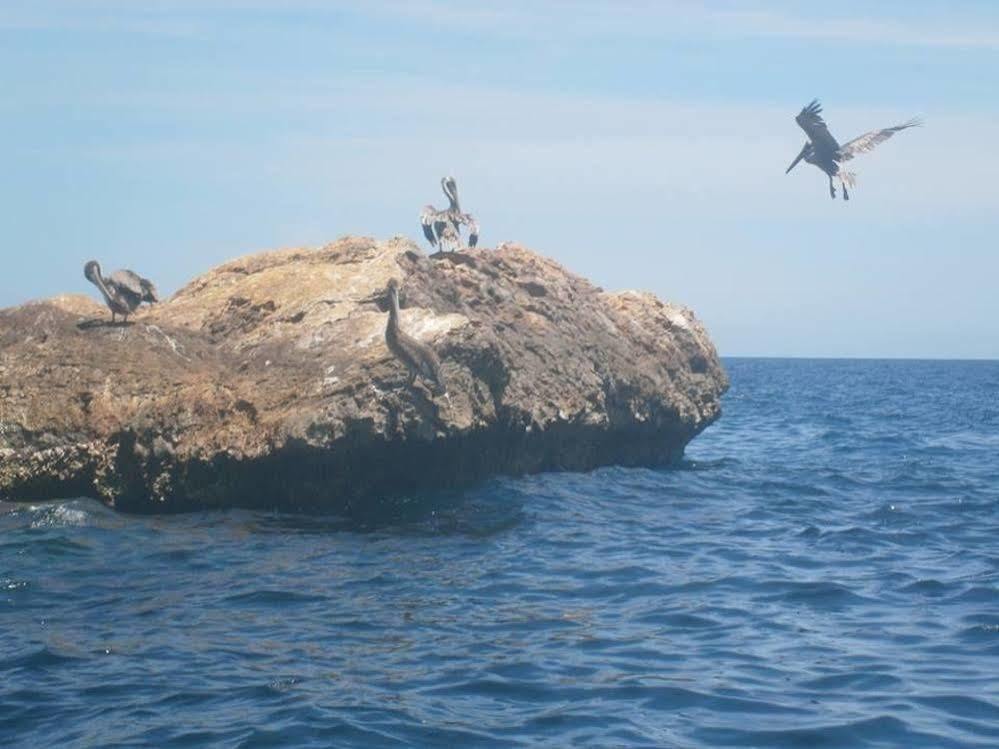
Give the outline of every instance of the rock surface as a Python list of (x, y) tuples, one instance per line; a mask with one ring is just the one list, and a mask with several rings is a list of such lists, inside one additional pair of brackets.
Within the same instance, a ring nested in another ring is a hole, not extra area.
[[(711, 342), (691, 311), (638, 292), (607, 293), (517, 244), (426, 258), (410, 241), (347, 238), (318, 249), (292, 249), (263, 253), (228, 262), (189, 283), (169, 301), (138, 312), (128, 326), (111, 326), (109, 312), (95, 299), (73, 294), (0, 311), (0, 497), (19, 501), (89, 495), (125, 511), (157, 512), (228, 506), (348, 511), (381, 496), (457, 486), (494, 474), (589, 469), (605, 464), (656, 465), (676, 460), (689, 440), (717, 418), (727, 381)], [(450, 398), (434, 397), (423, 385), (407, 386), (407, 372), (384, 345), (384, 289), (390, 276), (402, 281), (403, 329), (434, 347), (442, 362)]]

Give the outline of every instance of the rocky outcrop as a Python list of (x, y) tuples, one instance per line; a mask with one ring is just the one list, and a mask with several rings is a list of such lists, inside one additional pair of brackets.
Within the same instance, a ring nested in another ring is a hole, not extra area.
[[(606, 464), (649, 465), (669, 463), (680, 456), (686, 443), (720, 415), (719, 398), (728, 385), (714, 348), (692, 312), (639, 292), (607, 293), (517, 244), (426, 258), (410, 241), (346, 238), (322, 248), (273, 251), (228, 262), (191, 282), (168, 301), (137, 313), (128, 326), (111, 326), (106, 308), (86, 296), (65, 296), (0, 311), (0, 497), (18, 500), (92, 495), (121, 510), (155, 512), (226, 506), (348, 511), (378, 497), (460, 485), (494, 474), (587, 469)], [(434, 397), (423, 385), (408, 386), (406, 369), (385, 348), (384, 287), (391, 276), (402, 281), (403, 329), (436, 348), (442, 363), (450, 398)]]

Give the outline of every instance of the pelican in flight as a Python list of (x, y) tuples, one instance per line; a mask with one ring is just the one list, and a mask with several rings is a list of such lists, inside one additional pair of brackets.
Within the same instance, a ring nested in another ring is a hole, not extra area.
[(462, 224), (467, 226), (469, 231), (468, 248), (474, 248), (478, 243), (479, 225), (472, 215), (461, 211), (457, 191), (456, 182), (453, 177), (448, 176), (441, 179), (442, 188), (449, 202), (449, 208), (439, 211), (431, 205), (425, 206), (421, 212), (420, 219), (424, 234), (432, 246), (439, 246), (442, 251), (449, 248), (453, 251), (460, 247), (460, 233)]
[(917, 118), (896, 126), (868, 132), (842, 145), (833, 138), (821, 116), (822, 108), (818, 100), (813, 100), (796, 117), (796, 122), (804, 131), (809, 139), (786, 171), (788, 174), (802, 159), (816, 166), (828, 175), (830, 196), (835, 200), (836, 194), (833, 178), (839, 179), (844, 200), (849, 200), (848, 186), (855, 187), (856, 174), (841, 169), (841, 163), (853, 159), (856, 155), (870, 151), (883, 142), (902, 130), (923, 124)]
[(419, 341), (400, 329), (399, 284), (394, 277), (388, 281), (389, 316), (385, 332), (386, 343), (392, 354), (404, 364), (409, 372), (408, 384), (412, 387), (418, 376), (428, 385), (435, 396), (447, 395), (447, 390), (442, 375), (440, 362), (433, 349), (428, 345)]
[(102, 276), (101, 268), (97, 260), (89, 260), (84, 267), (84, 277), (98, 287), (112, 315), (112, 322), (116, 322), (116, 315), (122, 314), (126, 323), (128, 317), (142, 302), (155, 303), (159, 301), (156, 289), (152, 282), (129, 270), (118, 270), (106, 278)]

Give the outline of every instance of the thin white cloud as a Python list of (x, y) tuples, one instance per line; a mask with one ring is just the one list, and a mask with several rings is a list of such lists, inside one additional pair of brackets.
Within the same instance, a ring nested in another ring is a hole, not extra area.
[(239, 14), (253, 13), (249, 20), (258, 20), (261, 13), (272, 11), (287, 19), (296, 13), (323, 14), (347, 13), (382, 20), (390, 19), (427, 27), (428, 33), (479, 33), (529, 39), (539, 38), (566, 43), (583, 40), (619, 38), (688, 38), (692, 35), (831, 41), (852, 44), (999, 50), (999, 37), (993, 13), (976, 21), (967, 15), (957, 24), (948, 16), (916, 22), (878, 14), (878, 5), (864, 6), (863, 14), (829, 15), (821, 8), (799, 4), (718, 2), (704, 3), (675, 0), (585, 0), (537, 2), (533, 0), (510, 0), (470, 3), (459, 0), (189, 0), (148, 0), (142, 3), (120, 0), (9, 0), (0, 11), (0, 29), (68, 29), (191, 36), (203, 35), (223, 21), (228, 31), (239, 31)]
[(89, 2), (85, 0), (71, 4), (61, 1), (30, 3), (17, 0), (10, 0), (0, 10), (0, 30), (11, 32), (36, 32), (69, 31), (89, 33), (119, 33), (180, 38), (192, 38), (206, 35), (206, 26), (195, 19), (174, 13), (157, 13), (148, 8), (140, 8), (135, 5), (123, 5), (119, 2)]
[(795, 3), (791, 8), (773, 3), (692, 2), (681, 0), (578, 0), (541, 3), (523, 0), (470, 4), (453, 0), (383, 0), (376, 2), (341, 0), (336, 7), (384, 17), (407, 18), (433, 25), (530, 37), (542, 36), (555, 39), (630, 37), (657, 38), (687, 37), (692, 33), (753, 38), (785, 38), (879, 45), (999, 49), (999, 31), (995, 30), (994, 15), (977, 24), (954, 25), (948, 18), (912, 23), (877, 15), (877, 5), (869, 5), (863, 14), (837, 17), (823, 14), (822, 9)]
[(819, 40), (854, 43), (926, 47), (974, 48), (999, 50), (999, 33), (987, 27), (966, 27), (948, 28), (946, 24), (916, 25), (872, 16), (851, 18), (828, 18), (762, 11), (726, 11), (715, 14), (715, 18), (726, 26), (728, 31), (756, 37), (781, 37), (805, 40)]

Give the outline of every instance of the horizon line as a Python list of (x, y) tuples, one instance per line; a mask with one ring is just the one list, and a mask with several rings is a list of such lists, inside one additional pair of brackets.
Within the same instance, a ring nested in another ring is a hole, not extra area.
[(889, 356), (831, 355), (751, 355), (741, 354), (735, 355), (718, 353), (721, 359), (746, 359), (813, 361), (883, 361), (906, 362), (968, 362), (999, 363), (999, 356), (993, 357), (916, 356)]

